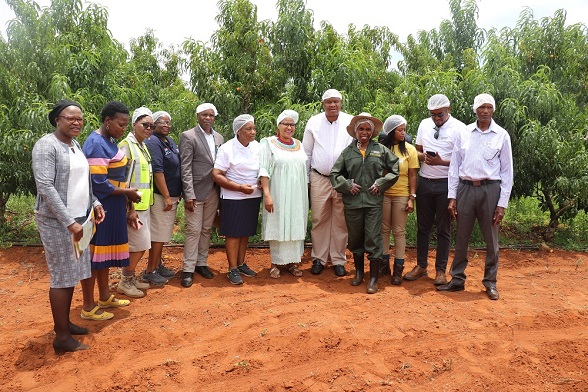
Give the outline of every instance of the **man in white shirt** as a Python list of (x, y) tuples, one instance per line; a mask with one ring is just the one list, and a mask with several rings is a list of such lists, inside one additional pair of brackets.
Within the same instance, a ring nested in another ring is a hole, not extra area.
[(498, 233), (510, 196), (513, 183), (513, 166), (511, 140), (507, 131), (495, 123), (492, 117), (495, 110), (495, 100), (490, 94), (481, 94), (475, 97), (473, 108), (478, 120), (468, 125), (466, 130), (457, 136), (449, 169), (448, 194), (449, 201), (448, 210), (452, 218), (457, 220), (457, 234), (454, 258), (450, 272), (452, 278), (449, 284), (437, 287), (441, 291), (463, 291), (466, 278), (465, 271), (468, 264), (467, 251), (474, 223), (477, 220), (486, 245), (486, 254), (484, 276), (482, 282), (486, 289), (486, 293), (491, 300), (497, 300), (499, 296), (496, 285), (499, 255)]
[(196, 111), (198, 122), (197, 126), (181, 133), (179, 146), (181, 163), (181, 171), (186, 218), (186, 237), (184, 246), (182, 286), (187, 288), (192, 285), (194, 272), (198, 273), (205, 278), (212, 279), (213, 275), (207, 266), (208, 251), (210, 243), (210, 231), (218, 208), (219, 200), (218, 186), (213, 182), (212, 171), (217, 150), (224, 141), (222, 136), (212, 128), (216, 117), (218, 114), (215, 106), (210, 103), (203, 103), (197, 107)]
[(346, 261), (347, 231), (341, 194), (335, 191), (330, 182), (329, 175), (332, 167), (343, 149), (351, 143), (352, 139), (346, 130), (353, 116), (341, 111), (342, 99), (341, 93), (334, 89), (329, 89), (322, 95), (322, 103), (324, 112), (311, 117), (307, 123), (302, 142), (305, 151), (308, 157), (307, 164), (307, 170), (309, 177), (310, 198), (312, 215), (312, 229), (311, 234), (313, 246), (311, 255), (313, 262), (311, 273), (317, 275), (321, 273), (329, 259), (333, 265), (336, 276), (343, 276), (347, 273), (344, 266)]
[(447, 283), (446, 274), (450, 245), (450, 231), (451, 223), (448, 211), (447, 186), (448, 169), (454, 145), (455, 134), (465, 129), (465, 124), (451, 116), (450, 100), (444, 94), (435, 94), (428, 99), (427, 107), (431, 116), (421, 121), (417, 132), (416, 147), (421, 165), (416, 195), (409, 196), (416, 199), (417, 225), (417, 265), (403, 277), (407, 280), (412, 281), (427, 275), (429, 245), (433, 224), (437, 229), (437, 242), (435, 267), (436, 273), (434, 281), (434, 285), (443, 285)]

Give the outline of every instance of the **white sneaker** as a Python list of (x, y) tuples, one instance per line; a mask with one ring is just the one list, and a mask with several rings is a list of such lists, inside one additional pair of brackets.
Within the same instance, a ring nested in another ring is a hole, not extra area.
[(136, 288), (140, 290), (146, 290), (150, 288), (151, 287), (149, 283), (147, 282), (142, 281), (138, 278), (135, 275), (133, 278), (133, 283)]
[(145, 293), (137, 288), (134, 284), (134, 280), (135, 280), (134, 276), (126, 277), (128, 276), (122, 276), (117, 286), (117, 292), (125, 295), (132, 298), (140, 298), (145, 296)]

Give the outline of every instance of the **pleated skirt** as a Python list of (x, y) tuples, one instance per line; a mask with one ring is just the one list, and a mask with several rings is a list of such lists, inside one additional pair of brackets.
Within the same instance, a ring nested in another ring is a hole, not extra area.
[(224, 236), (237, 238), (254, 236), (257, 232), (260, 205), (261, 197), (257, 198), (241, 199), (242, 200), (224, 199), (220, 199), (220, 234)]

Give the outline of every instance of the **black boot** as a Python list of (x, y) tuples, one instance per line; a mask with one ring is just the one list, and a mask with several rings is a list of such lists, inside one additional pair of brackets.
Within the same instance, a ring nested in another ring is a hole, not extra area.
[(397, 259), (395, 259), (394, 262), (393, 268), (393, 272), (391, 280), (392, 285), (401, 285), (403, 279), (402, 278), (402, 274), (404, 269), (404, 265), (399, 263), (397, 263)]
[(364, 255), (362, 254), (353, 254), (354, 258), (355, 270), (355, 277), (352, 279), (351, 284), (353, 286), (357, 286), (361, 284), (363, 280), (364, 274)]
[(379, 276), (380, 278), (384, 276), (391, 275), (391, 271), (389, 262), (390, 258), (390, 257), (389, 253), (388, 255), (383, 255), (379, 270)]
[(370, 260), (370, 279), (366, 292), (369, 294), (373, 294), (377, 292), (378, 292), (378, 287), (377, 282), (379, 274), (380, 261), (381, 260), (378, 259), (374, 260)]

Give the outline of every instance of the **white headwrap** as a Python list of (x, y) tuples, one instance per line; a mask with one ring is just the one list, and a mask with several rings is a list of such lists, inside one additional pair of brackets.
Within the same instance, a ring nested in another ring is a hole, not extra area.
[(211, 103), (205, 103), (198, 105), (198, 106), (196, 110), (196, 114), (198, 114), (206, 110), (211, 109), (214, 111), (214, 115), (217, 116), (218, 114), (216, 107)]
[(329, 89), (325, 91), (322, 97), (322, 101), (324, 101), (331, 98), (337, 98), (342, 99), (342, 95), (341, 94), (338, 90), (334, 89)]
[(446, 95), (440, 94), (435, 94), (429, 98), (427, 105), (428, 110), (435, 110), (443, 108), (450, 107), (450, 102)]
[(489, 94), (485, 93), (477, 95), (474, 99), (473, 110), (475, 113), (477, 109), (482, 105), (488, 103), (492, 105), (494, 111), (496, 109), (495, 102), (494, 98)]
[(152, 118), (155, 123), (159, 118), (160, 118), (164, 116), (168, 117), (171, 122), (171, 116), (168, 112), (164, 111), (158, 111), (154, 113), (153, 112)]
[(139, 107), (133, 112), (132, 119), (132, 124), (136, 124), (135, 123), (139, 117), (146, 116), (152, 116), (152, 113), (148, 108), (144, 107)]
[(237, 135), (237, 133), (243, 126), (249, 122), (255, 123), (254, 122), (254, 117), (248, 114), (242, 114), (235, 118), (233, 122), (233, 130), (235, 135)]
[(295, 111), (293, 110), (285, 110), (278, 116), (277, 121), (277, 125), (278, 125), (286, 118), (291, 118), (295, 124), (297, 123), (299, 118), (299, 114)]
[(390, 115), (385, 121), (383, 127), (383, 131), (382, 133), (386, 134), (386, 135), (393, 131), (398, 127), (403, 124), (407, 124), (407, 121), (403, 116), (399, 115)]

